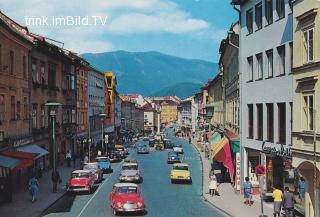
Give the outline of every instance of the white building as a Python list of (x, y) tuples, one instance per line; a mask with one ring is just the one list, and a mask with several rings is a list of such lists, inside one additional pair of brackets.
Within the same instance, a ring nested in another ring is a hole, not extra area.
[(258, 180), (255, 174), (255, 167), (259, 164), (265, 164), (267, 168), (265, 192), (268, 197), (274, 185), (282, 188), (286, 185), (293, 189), (293, 180), (291, 166), (291, 156), (292, 100), (292, 83), (293, 83), (291, 71), (292, 57), (292, 10), (287, 0), (272, 0), (268, 1), (254, 0), (233, 0), (234, 5), (240, 5), (240, 48), (239, 52), (240, 84), (240, 111), (241, 162), (241, 182), (245, 177), (249, 177), (254, 186), (258, 187)]

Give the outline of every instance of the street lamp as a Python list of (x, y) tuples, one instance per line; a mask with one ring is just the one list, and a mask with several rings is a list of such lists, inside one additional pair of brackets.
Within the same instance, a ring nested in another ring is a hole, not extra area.
[(48, 102), (50, 103), (46, 103), (45, 106), (48, 106), (51, 125), (51, 139), (52, 157), (52, 164), (53, 172), (55, 175), (56, 171), (56, 137), (55, 133), (56, 117), (56, 112), (59, 106), (62, 106), (62, 104), (58, 102)]
[(87, 141), (88, 141), (88, 147), (89, 145), (88, 150), (89, 153), (88, 156), (89, 154), (88, 159), (90, 163), (91, 149), (91, 141), (92, 141), (90, 137), (89, 138)]
[(155, 109), (157, 113), (157, 134), (160, 134), (160, 118), (161, 106), (160, 105), (156, 105)]
[(100, 119), (101, 117), (101, 134), (102, 132), (101, 137), (102, 140), (101, 141), (102, 148), (105, 149), (104, 136), (104, 121), (107, 115), (108, 114), (100, 113), (102, 114), (99, 114)]

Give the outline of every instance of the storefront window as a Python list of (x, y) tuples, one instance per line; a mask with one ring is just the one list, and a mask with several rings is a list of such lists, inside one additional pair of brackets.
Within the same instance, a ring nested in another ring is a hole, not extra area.
[(258, 178), (255, 173), (255, 167), (260, 164), (261, 160), (260, 159), (260, 152), (256, 151), (248, 150), (248, 176), (250, 180), (253, 185), (257, 186), (259, 185), (259, 181)]

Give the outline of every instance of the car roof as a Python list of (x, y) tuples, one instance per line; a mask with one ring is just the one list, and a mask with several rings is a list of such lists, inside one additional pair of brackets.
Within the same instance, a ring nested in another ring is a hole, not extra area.
[(174, 163), (173, 166), (190, 166), (186, 163)]
[(138, 185), (133, 183), (117, 183), (113, 185), (116, 187), (138, 187)]
[(99, 156), (101, 157), (96, 157), (96, 159), (101, 159), (104, 158), (102, 159), (106, 158), (110, 158), (106, 156)]
[(125, 162), (124, 164), (123, 162), (123, 167), (124, 165), (128, 166), (133, 165), (137, 165), (137, 163), (133, 162)]
[(86, 163), (83, 165), (98, 165), (97, 162), (91, 162), (90, 163)]
[(90, 171), (88, 170), (75, 170), (71, 173), (90, 173)]

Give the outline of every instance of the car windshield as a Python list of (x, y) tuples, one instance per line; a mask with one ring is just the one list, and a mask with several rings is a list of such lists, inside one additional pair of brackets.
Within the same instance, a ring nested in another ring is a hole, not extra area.
[(86, 165), (82, 168), (85, 170), (97, 170), (98, 168), (98, 166), (96, 165)]
[(180, 166), (174, 166), (173, 169), (176, 170), (188, 170), (188, 166), (184, 166), (178, 165)]
[(179, 144), (175, 144), (174, 147), (183, 147)]
[(81, 173), (72, 173), (71, 178), (89, 178), (89, 174), (87, 173), (83, 173), (85, 172)]
[(96, 158), (96, 161), (99, 162), (109, 162), (110, 161), (109, 158)]
[(177, 153), (175, 152), (170, 152), (169, 151), (168, 156), (177, 156)]
[(137, 189), (138, 191), (137, 187), (131, 186), (124, 186), (122, 187), (118, 187), (116, 191), (118, 193), (124, 194), (129, 193), (137, 193)]
[(137, 170), (138, 168), (138, 166), (136, 165), (123, 165), (122, 168), (122, 170)]

